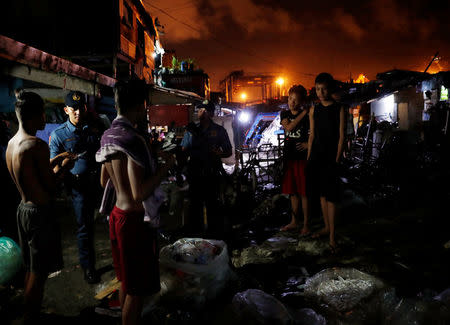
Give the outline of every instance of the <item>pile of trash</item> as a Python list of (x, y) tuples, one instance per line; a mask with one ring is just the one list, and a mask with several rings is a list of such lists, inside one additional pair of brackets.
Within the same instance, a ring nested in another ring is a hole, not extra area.
[(245, 291), (237, 293), (232, 300), (233, 309), (242, 324), (247, 321), (259, 324), (293, 324), (293, 319), (292, 317), (284, 305), (277, 299), (261, 290), (255, 289), (249, 289)]
[(228, 282), (234, 275), (229, 265), (229, 259), (227, 247), (224, 241), (198, 238), (182, 238), (172, 244), (162, 248), (160, 254), (161, 276), (161, 289), (160, 294), (162, 299), (184, 303), (201, 308), (207, 300), (215, 299), (225, 287)]
[(249, 264), (265, 264), (274, 263), (281, 259), (294, 254), (295, 253), (298, 240), (294, 238), (283, 236), (275, 236), (264, 241), (261, 245), (248, 247), (240, 251), (235, 249), (233, 252), (232, 262), (235, 267), (239, 268)]
[[(328, 243), (325, 241), (314, 239), (310, 237), (302, 237), (297, 234), (292, 237), (289, 236), (293, 234), (286, 232), (279, 232), (259, 245), (255, 245), (239, 250), (233, 250), (232, 262), (235, 267), (239, 268), (249, 264), (267, 264), (274, 263), (285, 258), (301, 254), (309, 256), (321, 256), (330, 250)], [(347, 245), (349, 241), (345, 238), (341, 238)]]
[(349, 311), (355, 307), (361, 302), (369, 297), (379, 290), (385, 287), (383, 282), (372, 276), (352, 268), (333, 268), (331, 269), (325, 269), (306, 281), (304, 291), (305, 297), (309, 297), (319, 303), (323, 303), (327, 305), (333, 310), (339, 312), (344, 312)]

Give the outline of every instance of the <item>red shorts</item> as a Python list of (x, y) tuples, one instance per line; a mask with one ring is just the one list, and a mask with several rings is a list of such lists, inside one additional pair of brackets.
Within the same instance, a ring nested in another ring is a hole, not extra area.
[(306, 160), (288, 160), (286, 163), (287, 165), (285, 169), (285, 172), (282, 185), (282, 194), (298, 194), (302, 196), (306, 196), (306, 190), (305, 169), (307, 162)]
[(121, 283), (124, 293), (132, 295), (141, 296), (154, 294), (160, 290), (159, 257), (159, 251), (157, 245), (157, 234), (156, 229), (151, 228), (143, 222), (144, 217), (142, 212), (130, 212), (114, 207), (110, 215), (109, 220), (113, 262), (117, 278)]

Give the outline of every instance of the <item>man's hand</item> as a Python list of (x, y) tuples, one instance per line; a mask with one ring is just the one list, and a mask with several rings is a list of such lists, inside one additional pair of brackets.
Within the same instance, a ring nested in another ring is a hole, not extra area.
[(308, 149), (308, 143), (306, 142), (300, 142), (296, 144), (296, 149), (299, 151), (304, 151)]
[(77, 155), (74, 154), (64, 159), (61, 164), (61, 168), (65, 171), (69, 170), (73, 168), (77, 159)]
[(54, 157), (55, 158), (50, 159), (50, 163), (52, 167), (61, 166), (62, 162), (66, 159), (76, 159), (76, 154), (69, 152), (63, 152)]

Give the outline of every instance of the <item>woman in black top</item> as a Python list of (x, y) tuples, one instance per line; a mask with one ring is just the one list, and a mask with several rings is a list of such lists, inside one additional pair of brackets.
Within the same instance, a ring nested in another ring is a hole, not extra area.
[(335, 83), (333, 77), (327, 73), (320, 73), (315, 80), (315, 85), (316, 93), (320, 101), (315, 107), (311, 109), (309, 114), (310, 124), (310, 134), (308, 144), (308, 187), (311, 194), (319, 194), (325, 227), (321, 230), (312, 236), (316, 238), (325, 235), (329, 235), (329, 242), (332, 252), (335, 252), (337, 248), (335, 240), (335, 230), (334, 223), (336, 211), (336, 202), (339, 195), (339, 184), (337, 166), (342, 154), (345, 134), (345, 116), (344, 107), (332, 99), (331, 94), (331, 90)]

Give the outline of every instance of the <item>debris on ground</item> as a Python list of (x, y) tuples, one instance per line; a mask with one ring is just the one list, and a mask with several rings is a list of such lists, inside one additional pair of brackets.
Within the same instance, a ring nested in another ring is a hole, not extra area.
[(214, 299), (225, 287), (229, 280), (233, 277), (233, 273), (229, 265), (229, 259), (227, 247), (224, 241), (198, 238), (182, 238), (172, 244), (162, 248), (160, 254), (161, 276), (161, 290), (160, 294), (162, 299), (181, 301), (201, 307), (207, 300)]
[(272, 296), (258, 289), (249, 289), (245, 291), (237, 293), (233, 298), (232, 303), (234, 311), (238, 316), (241, 322), (247, 321), (258, 324), (293, 324), (293, 319), (285, 306), (278, 300)]
[(357, 306), (360, 302), (385, 286), (383, 282), (372, 276), (352, 268), (333, 268), (331, 269), (326, 269), (318, 273), (306, 281), (304, 292), (306, 297), (310, 298), (320, 303), (324, 303), (333, 309), (339, 312), (343, 312), (348, 311)]

